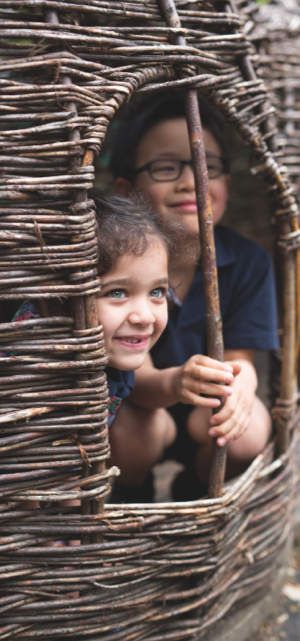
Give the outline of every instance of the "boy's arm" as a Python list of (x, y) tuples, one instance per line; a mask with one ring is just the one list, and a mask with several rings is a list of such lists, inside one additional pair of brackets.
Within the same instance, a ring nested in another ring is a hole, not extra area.
[[(159, 370), (154, 367), (149, 353), (142, 367), (135, 371), (135, 385), (130, 397), (131, 402), (146, 409), (154, 409), (160, 407), (168, 407), (179, 402), (196, 406), (216, 408), (221, 404), (218, 397), (232, 395), (232, 389), (229, 385), (240, 370), (240, 366), (219, 362), (202, 355), (196, 355), (191, 358), (182, 366)], [(209, 395), (209, 397), (201, 396), (202, 394)]]
[(257, 377), (255, 369), (253, 365), (254, 353), (252, 350), (224, 350), (224, 360), (237, 361), (241, 364), (241, 369), (239, 375), (235, 377), (231, 385), (233, 392), (231, 396), (226, 399), (224, 406), (221, 411), (211, 417), (210, 422), (211, 427), (209, 431), (210, 436), (219, 437), (217, 441), (219, 445), (224, 445), (231, 440), (237, 438), (243, 434), (248, 427), (252, 410), (257, 384)]

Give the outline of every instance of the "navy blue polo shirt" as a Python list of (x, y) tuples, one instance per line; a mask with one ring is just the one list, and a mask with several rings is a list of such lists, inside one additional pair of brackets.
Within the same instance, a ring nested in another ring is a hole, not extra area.
[[(224, 349), (240, 349), (269, 350), (278, 348), (276, 302), (273, 271), (270, 257), (260, 246), (231, 229), (218, 225), (215, 229), (215, 239), (221, 314), (223, 326)], [(193, 354), (207, 354), (206, 335), (206, 318), (202, 271), (199, 265), (194, 280), (181, 306), (175, 302), (170, 312), (167, 327), (151, 352), (154, 364), (159, 369), (183, 365)]]
[(134, 385), (134, 371), (122, 371), (108, 366), (105, 370), (107, 381), (109, 397), (108, 406), (109, 415), (108, 420), (108, 425), (111, 425), (123, 400), (128, 397), (132, 390)]

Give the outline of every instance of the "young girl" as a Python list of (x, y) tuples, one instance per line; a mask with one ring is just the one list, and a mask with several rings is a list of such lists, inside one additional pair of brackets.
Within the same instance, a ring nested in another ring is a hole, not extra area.
[[(177, 226), (163, 222), (151, 209), (145, 198), (112, 195), (104, 197), (99, 190), (93, 189), (90, 193), (95, 202), (98, 231), (99, 261), (99, 273), (101, 280), (101, 290), (97, 297), (98, 320), (103, 327), (105, 345), (108, 358), (106, 371), (109, 394), (109, 436), (113, 463), (121, 469), (121, 482), (128, 487), (127, 501), (130, 501), (130, 487), (139, 484), (167, 446), (175, 439), (175, 424), (165, 409), (155, 408), (151, 413), (136, 409), (135, 414), (139, 421), (132, 422), (132, 407), (125, 400), (131, 392), (134, 382), (134, 371), (141, 367), (147, 354), (161, 335), (167, 323), (168, 264), (176, 246)], [(115, 491), (114, 500), (118, 500)]]

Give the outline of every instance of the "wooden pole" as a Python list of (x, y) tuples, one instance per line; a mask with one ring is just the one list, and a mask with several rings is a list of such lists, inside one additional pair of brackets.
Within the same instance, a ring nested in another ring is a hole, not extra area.
[[(205, 151), (203, 140), (197, 93), (195, 90), (189, 90), (186, 95), (185, 102), (186, 117), (188, 127), (195, 180), (195, 186), (201, 243), (201, 259), (206, 310), (207, 340), (208, 357), (223, 361), (223, 346), (222, 327), (219, 303), (219, 294), (212, 217), (211, 206), (209, 194), (208, 179)], [(221, 496), (225, 473), (226, 459), (226, 446), (221, 447), (217, 445), (216, 438), (213, 438), (213, 451), (208, 493), (211, 498)], [(181, 25), (176, 8), (173, 0), (159, 0), (163, 16), (168, 26), (180, 29)], [(180, 35), (174, 35), (173, 42), (178, 45), (185, 45), (185, 39)]]

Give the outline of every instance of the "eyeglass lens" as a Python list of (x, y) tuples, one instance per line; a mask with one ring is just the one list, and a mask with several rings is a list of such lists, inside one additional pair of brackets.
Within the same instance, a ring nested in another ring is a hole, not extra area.
[[(177, 180), (181, 175), (184, 165), (189, 163), (175, 159), (169, 160), (160, 160), (149, 163), (149, 173), (153, 180), (160, 181), (168, 181)], [(210, 179), (219, 177), (223, 172), (223, 162), (222, 158), (215, 156), (207, 156), (207, 162), (208, 176)]]

